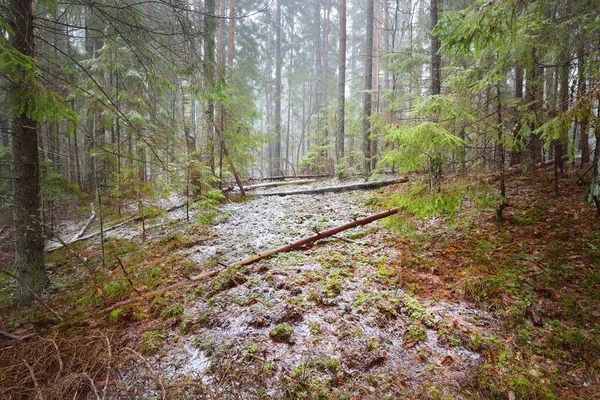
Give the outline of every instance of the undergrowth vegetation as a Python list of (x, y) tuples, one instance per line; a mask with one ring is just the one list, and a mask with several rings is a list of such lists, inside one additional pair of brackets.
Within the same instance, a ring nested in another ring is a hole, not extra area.
[[(568, 176), (561, 180), (562, 197), (554, 198), (545, 190), (547, 175), (540, 173), (510, 180), (505, 222), (496, 222), (494, 210), (500, 200), (493, 187), (465, 180), (446, 185), (440, 194), (432, 196), (420, 182), (394, 192), (377, 193), (364, 202), (376, 208), (401, 207), (400, 215), (383, 222), (388, 229), (358, 230), (300, 251), (283, 253), (255, 265), (225, 267), (216, 256), (200, 264), (191, 257), (196, 245), (211, 235), (211, 224), (224, 216), (163, 225), (150, 232), (147, 240), (110, 238), (105, 244), (106, 266), (102, 266), (99, 247), (82, 242), (48, 254), (52, 282), (43, 300), (63, 317), (62, 323), (37, 302), (17, 310), (10, 306), (11, 279), (0, 274), (0, 300), (3, 328), (19, 334), (34, 331), (37, 336), (30, 342), (19, 342), (0, 354), (0, 392), (36, 396), (35, 385), (24, 359), (34, 368), (45, 398), (74, 397), (73, 386), (93, 394), (91, 381), (100, 392), (108, 372), (121, 368), (146, 375), (137, 385), (170, 398), (220, 397), (267, 398), (269, 390), (280, 398), (387, 398), (428, 399), (462, 398), (475, 399), (589, 399), (598, 398), (600, 343), (598, 303), (600, 296), (600, 239), (591, 208), (582, 203), (583, 194)], [(174, 349), (188, 352), (174, 363), (185, 371), (192, 360), (203, 360), (202, 372), (216, 384), (200, 386), (190, 371), (179, 380), (171, 380)], [(174, 289), (139, 300), (141, 295), (208, 271), (218, 272), (212, 278), (191, 287)], [(71, 363), (73, 354), (100, 358), (102, 362)], [(46, 373), (57, 368), (59, 358), (64, 362), (62, 376)], [(83, 267), (72, 251), (84, 258), (90, 269)], [(27, 389), (15, 390), (18, 379)], [(58, 384), (70, 389), (57, 393)], [(115, 391), (127, 380), (110, 387)], [(453, 378), (462, 384), (450, 386)]]
[[(400, 234), (399, 252), (401, 256), (395, 263), (396, 280), (415, 292), (419, 298), (433, 298), (445, 301), (464, 300), (497, 314), (500, 319), (498, 339), (471, 336), (464, 338), (470, 346), (484, 354), (486, 359), (478, 374), (475, 388), (481, 397), (528, 399), (597, 398), (600, 361), (600, 313), (596, 310), (600, 289), (599, 236), (592, 208), (583, 203), (584, 194), (571, 177), (561, 180), (561, 196), (555, 199), (548, 189), (548, 176), (542, 172), (524, 177), (518, 177), (510, 182), (505, 222), (495, 222), (493, 210), (499, 197), (488, 187), (472, 193), (463, 183), (446, 189), (438, 195), (427, 194), (419, 184), (403, 193), (390, 195), (389, 204), (404, 207), (404, 214), (386, 222)], [(417, 325), (410, 330), (413, 341), (423, 339)], [(444, 224), (431, 223), (433, 217), (443, 218)]]

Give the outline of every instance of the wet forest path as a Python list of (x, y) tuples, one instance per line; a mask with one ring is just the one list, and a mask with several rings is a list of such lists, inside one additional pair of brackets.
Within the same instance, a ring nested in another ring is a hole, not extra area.
[[(475, 371), (483, 360), (466, 338), (490, 334), (493, 317), (463, 304), (418, 299), (398, 285), (397, 276), (391, 266), (398, 254), (397, 236), (377, 223), (346, 231), (303, 250), (280, 254), (247, 267), (229, 267), (185, 298), (183, 311), (163, 334), (164, 322), (158, 321), (147, 330), (162, 333), (166, 342), (150, 360), (164, 370), (171, 381), (202, 380), (204, 390), (216, 395), (237, 393), (243, 397), (261, 397), (261, 393), (280, 398), (370, 396), (375, 393), (397, 395), (407, 392), (432, 391), (455, 393), (472, 384)], [(222, 268), (249, 256), (374, 213), (367, 207), (373, 198), (373, 191), (355, 191), (331, 194), (263, 197), (223, 205), (214, 217), (210, 233), (183, 250), (184, 255), (198, 264)], [(182, 299), (169, 299), (161, 307), (172, 310)]]

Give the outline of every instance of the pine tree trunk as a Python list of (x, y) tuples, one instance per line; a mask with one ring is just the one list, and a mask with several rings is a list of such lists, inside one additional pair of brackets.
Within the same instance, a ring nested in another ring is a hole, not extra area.
[[(596, 204), (597, 207), (599, 207), (600, 201), (600, 93), (598, 97), (597, 117), (594, 124), (595, 144), (593, 160), (592, 176), (592, 180), (589, 193), (588, 191), (587, 201), (592, 204)], [(600, 217), (600, 207), (598, 210), (597, 217)]]
[[(431, 95), (439, 95), (441, 92), (441, 55), (439, 51), (441, 43), (438, 37), (431, 32), (431, 69), (432, 73), (431, 84)], [(443, 169), (443, 159), (439, 156), (434, 156), (430, 161), (431, 190), (435, 193), (439, 193), (441, 190), (441, 184)], [(431, 0), (430, 10), (431, 14), (431, 29), (433, 30), (436, 26), (438, 22), (438, 12), (440, 11), (442, 0)], [(440, 119), (436, 115), (435, 120)]]
[(233, 66), (234, 58), (234, 53), (235, 47), (234, 49), (235, 19), (235, 10), (236, 5), (235, 0), (230, 0), (229, 9), (229, 23), (228, 58), (228, 66), (231, 67)]
[[(39, 151), (39, 134), (40, 130), (38, 122), (27, 116), (32, 106), (24, 95), (33, 91), (33, 84), (26, 76), (27, 72), (24, 68), (19, 71), (20, 79), (11, 85), (10, 92), (13, 103), (18, 104), (21, 112), (13, 118), (13, 130), (12, 145), (14, 168), (14, 203), (13, 214), (14, 220), (15, 258), (14, 265), (17, 278), (36, 292), (41, 292), (47, 280), (47, 276), (44, 263), (44, 246), (41, 210), (42, 206)], [(29, 57), (35, 57), (33, 0), (11, 0), (8, 5), (13, 21), (13, 33), (11, 40), (15, 49)], [(17, 301), (31, 300), (32, 294), (24, 287), (19, 285), (16, 294)]]
[(373, 31), (374, 9), (374, 0), (367, 0), (366, 16), (367, 20), (366, 35), (365, 58), (365, 75), (363, 101), (363, 114), (362, 125), (363, 147), (363, 154), (365, 161), (365, 173), (367, 177), (371, 174), (371, 122), (370, 120), (372, 108), (372, 92), (373, 64)]
[[(532, 117), (536, 117), (541, 107), (541, 103), (543, 96), (543, 87), (542, 83), (543, 73), (543, 67), (539, 67), (539, 56), (536, 49), (531, 50), (531, 65), (527, 71), (525, 101), (528, 105), (528, 111)], [(525, 161), (528, 166), (531, 166), (542, 161), (541, 153), (542, 145), (540, 138), (533, 133), (526, 148)], [(535, 131), (538, 126), (537, 118), (534, 118), (530, 123), (529, 127), (531, 132)]]
[[(441, 55), (439, 51), (441, 46), (441, 42), (437, 36), (432, 33), (431, 36), (431, 69), (432, 73), (431, 94), (434, 95), (439, 95), (441, 92)], [(431, 0), (430, 10), (431, 14), (431, 28), (434, 29), (438, 22), (438, 14), (441, 10), (442, 0)]]
[(337, 130), (336, 153), (338, 168), (338, 175), (340, 178), (343, 171), (339, 170), (339, 165), (345, 156), (344, 142), (345, 130), (345, 91), (346, 69), (346, 0), (340, 0), (340, 6), (339, 11), (340, 15), (339, 44), (338, 80), (338, 96), (337, 119)]
[[(579, 147), (581, 151), (581, 164), (582, 166), (590, 161), (589, 138), (589, 125), (588, 114), (585, 112), (580, 121), (576, 119), (575, 123), (579, 125), (580, 133)], [(577, 49), (578, 69), (578, 85), (577, 92), (578, 98), (582, 98), (585, 94), (586, 90), (586, 77), (585, 54), (584, 42), (583, 38), (580, 38)]]
[[(204, 56), (203, 63), (205, 92), (212, 93), (215, 87), (215, 45), (216, 35), (215, 0), (206, 0), (205, 5), (204, 28), (204, 33), (203, 38), (204, 42)], [(215, 146), (214, 123), (214, 101), (209, 95), (205, 102), (203, 127), (204, 135), (207, 145), (203, 155), (206, 163), (214, 174), (215, 168)]]
[[(511, 152), (510, 159), (510, 166), (514, 166), (522, 162), (522, 152), (520, 143), (523, 139), (520, 133), (522, 126), (520, 119), (515, 122), (513, 130), (513, 135), (515, 144)], [(515, 93), (514, 95), (516, 104), (518, 105), (522, 102), (523, 94), (523, 68), (518, 62), (515, 67)]]
[(281, 0), (277, 0), (275, 21), (276, 35), (275, 75), (275, 108), (274, 112), (275, 124), (275, 136), (273, 144), (272, 163), (272, 172), (275, 173), (281, 169), (281, 107), (282, 81), (282, 68), (281, 45)]

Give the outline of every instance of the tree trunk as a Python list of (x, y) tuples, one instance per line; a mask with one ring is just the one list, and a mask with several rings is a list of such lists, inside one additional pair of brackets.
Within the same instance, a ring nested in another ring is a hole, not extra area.
[(292, 13), (290, 17), (290, 62), (288, 70), (288, 88), (287, 111), (287, 121), (286, 138), (285, 159), (286, 163), (285, 168), (285, 172), (287, 172), (288, 163), (292, 164), (293, 168), (293, 162), (290, 158), (290, 146), (292, 123), (292, 111), (291, 113), (293, 96), (292, 95), (292, 79), (294, 72), (294, 14)]
[(275, 123), (275, 136), (273, 146), (273, 152), (271, 161), (272, 165), (272, 171), (275, 172), (280, 169), (281, 153), (281, 104), (282, 82), (282, 68), (281, 45), (281, 0), (277, 0), (275, 21), (276, 35), (275, 76), (275, 109), (274, 113)]
[(372, 76), (373, 62), (372, 58), (373, 54), (373, 31), (374, 9), (374, 0), (367, 0), (366, 19), (367, 17), (365, 56), (365, 75), (363, 101), (363, 114), (362, 125), (363, 147), (363, 153), (365, 160), (365, 173), (368, 178), (371, 172), (371, 122), (370, 120), (372, 108)]
[[(204, 59), (203, 61), (205, 92), (211, 94), (215, 87), (215, 43), (216, 35), (215, 4), (215, 0), (206, 0), (205, 5), (204, 28), (204, 33), (203, 38), (204, 42)], [(203, 127), (207, 146), (204, 152), (204, 158), (206, 163), (214, 173), (215, 167), (215, 146), (214, 123), (214, 101), (209, 95), (205, 103)]]
[(229, 26), (228, 59), (228, 66), (231, 67), (233, 66), (234, 58), (234, 49), (235, 51), (234, 45), (235, 23), (235, 9), (236, 5), (235, 0), (230, 0), (229, 9)]
[[(527, 71), (525, 101), (528, 105), (528, 112), (534, 118), (529, 123), (529, 127), (531, 132), (535, 131), (538, 127), (537, 116), (539, 110), (540, 110), (543, 97), (543, 86), (541, 81), (543, 76), (543, 67), (539, 67), (539, 56), (536, 49), (534, 48), (531, 55), (531, 65)], [(542, 145), (540, 138), (533, 133), (526, 147), (526, 158), (525, 163), (531, 166), (542, 161), (541, 153)]]
[[(523, 139), (520, 132), (522, 128), (522, 124), (519, 118), (518, 118), (513, 129), (513, 146), (510, 157), (510, 166), (514, 166), (522, 162), (522, 150), (521, 143)], [(516, 104), (518, 105), (522, 102), (523, 94), (523, 68), (518, 62), (515, 67), (515, 95), (514, 95)]]
[(341, 161), (342, 161), (345, 155), (344, 143), (345, 129), (345, 91), (346, 69), (346, 0), (340, 0), (340, 7), (339, 11), (340, 15), (339, 46), (338, 79), (338, 96), (337, 119), (337, 129), (336, 152), (339, 178), (345, 172), (338, 168)]
[(310, 189), (290, 191), (260, 194), (263, 196), (282, 196), (304, 194), (318, 194), (339, 192), (357, 190), (369, 190), (395, 184), (408, 182), (408, 178), (399, 178), (390, 180), (365, 182), (354, 184), (338, 186), (333, 186)]
[(590, 191), (588, 192), (587, 201), (592, 204), (596, 204), (597, 208), (600, 201), (600, 94), (598, 94), (598, 98), (597, 117), (594, 124), (595, 144), (593, 162), (592, 183), (591, 181)]
[[(437, 36), (431, 33), (431, 71), (432, 75), (431, 80), (431, 95), (439, 95), (441, 92), (441, 55), (439, 51), (441, 46), (441, 42)], [(441, 190), (441, 184), (443, 169), (443, 159), (439, 156), (434, 156), (430, 161), (430, 188), (435, 193), (439, 193)], [(438, 14), (441, 10), (442, 0), (431, 0), (431, 26), (432, 32), (438, 22)], [(440, 116), (436, 116), (433, 118), (437, 121)]]
[[(437, 35), (431, 33), (431, 71), (432, 75), (431, 82), (431, 95), (439, 95), (441, 92), (441, 55), (439, 51), (441, 46), (441, 42)], [(442, 0), (431, 0), (431, 29), (433, 30), (436, 26), (438, 22), (438, 13), (441, 12)]]
[[(34, 83), (27, 77), (28, 71), (23, 66), (18, 72), (20, 79), (11, 84), (10, 93), (14, 108), (22, 111), (13, 118), (13, 130), (12, 145), (14, 168), (14, 205), (13, 212), (14, 222), (15, 254), (14, 266), (18, 279), (37, 293), (42, 290), (47, 280), (47, 276), (44, 263), (44, 248), (41, 210), (42, 206), (39, 151), (39, 123), (28, 116), (33, 106), (26, 95), (34, 90)], [(35, 57), (33, 0), (11, 0), (8, 5), (13, 21), (13, 34), (10, 40), (16, 50), (29, 57)], [(23, 285), (19, 285), (16, 294), (17, 301), (31, 300), (33, 294)]]
[[(590, 161), (589, 138), (589, 123), (588, 114), (585, 112), (580, 121), (576, 119), (575, 123), (579, 125), (580, 130), (579, 147), (581, 151), (581, 164), (582, 166)], [(585, 47), (584, 49), (585, 41), (580, 37), (577, 49), (578, 69), (578, 83), (577, 94), (578, 98), (582, 98), (585, 94), (586, 90), (586, 80), (585, 57)]]

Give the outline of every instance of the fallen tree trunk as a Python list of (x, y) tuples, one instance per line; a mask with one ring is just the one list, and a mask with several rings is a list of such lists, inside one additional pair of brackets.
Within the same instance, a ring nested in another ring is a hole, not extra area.
[(290, 191), (260, 194), (262, 196), (282, 196), (302, 194), (319, 194), (333, 192), (338, 192), (354, 190), (365, 190), (374, 189), (395, 184), (408, 182), (408, 178), (403, 177), (395, 179), (383, 181), (376, 181), (353, 184), (348, 185), (324, 187), (321, 188), (311, 189)]
[(397, 213), (400, 208), (395, 208), (387, 211), (353, 221), (335, 228), (316, 233), (316, 234), (302, 239), (279, 248), (265, 252), (256, 256), (250, 257), (235, 264), (236, 265), (248, 265), (271, 256), (278, 253), (285, 252), (307, 245), (324, 238), (329, 237), (341, 232), (358, 226), (365, 225), (377, 220), (382, 219)]
[[(242, 266), (249, 265), (278, 253), (285, 252), (307, 245), (324, 238), (329, 237), (346, 230), (359, 226), (365, 225), (375, 221), (398, 213), (399, 208), (395, 208), (387, 211), (353, 221), (335, 228), (327, 230), (289, 244), (285, 246), (248, 258), (230, 265), (231, 266)], [(216, 270), (203, 273), (182, 281), (174, 283), (150, 292), (145, 293), (138, 297), (128, 299), (114, 304), (102, 311), (109, 312), (117, 308), (152, 297), (178, 287), (197, 283), (206, 279), (212, 278), (222, 272), (222, 270)]]
[(305, 179), (303, 180), (283, 181), (277, 182), (273, 182), (250, 185), (244, 186), (245, 191), (249, 191), (264, 188), (268, 188), (281, 186), (294, 185), (301, 185), (306, 184), (313, 183), (317, 181), (316, 179)]
[[(137, 216), (133, 218), (128, 219), (115, 225), (103, 229), (104, 234), (105, 233), (123, 226), (133, 222), (139, 221), (150, 216), (150, 214), (146, 214), (141, 216)], [(67, 242), (65, 243), (68, 245), (81, 241), (90, 239), (101, 234), (100, 230), (92, 233)], [(47, 245), (45, 249), (46, 252), (52, 252), (65, 246), (59, 243), (60, 244), (55, 244)], [(183, 207), (187, 204), (185, 203), (166, 209), (166, 213), (174, 211)]]
[(256, 180), (262, 181), (273, 180), (297, 179), (317, 179), (328, 178), (332, 177), (332, 175), (324, 174), (315, 174), (313, 175), (286, 175), (276, 176), (266, 177), (258, 179), (253, 179)]
[(76, 240), (82, 237), (89, 228), (89, 227), (96, 217), (96, 215), (94, 211), (92, 211), (92, 214), (81, 230), (75, 235), (73, 236), (69, 242), (71, 243)]

